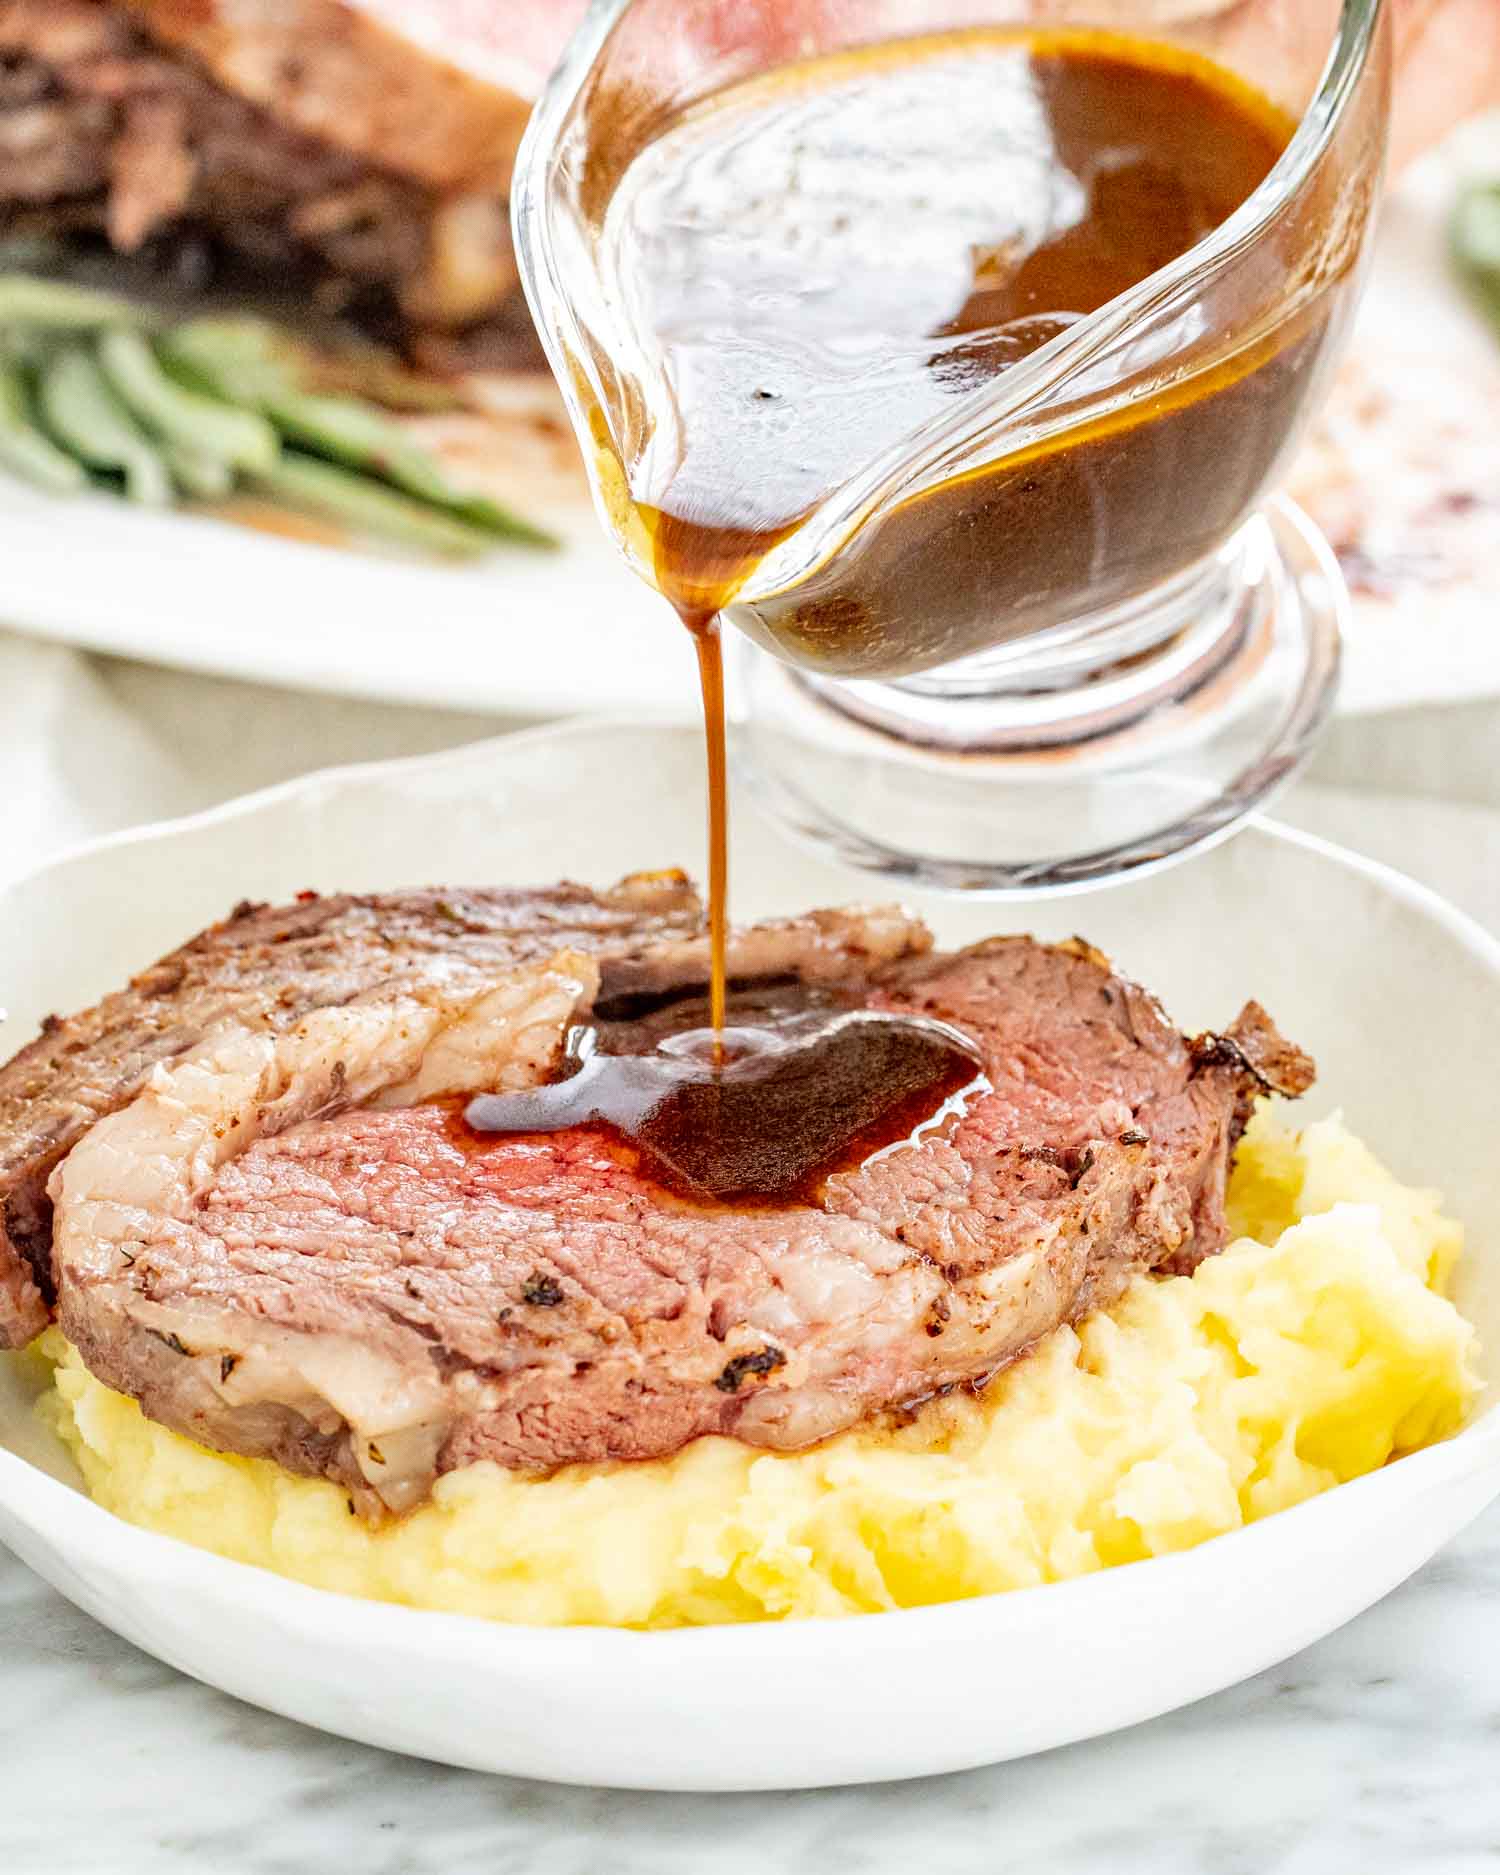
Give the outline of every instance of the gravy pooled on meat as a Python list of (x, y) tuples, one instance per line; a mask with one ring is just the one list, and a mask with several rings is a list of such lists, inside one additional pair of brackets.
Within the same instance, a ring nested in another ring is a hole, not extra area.
[(970, 1039), (944, 1024), (917, 1018), (895, 1020), (825, 992), (801, 986), (772, 993), (738, 992), (728, 998), (728, 1029), (715, 1031), (702, 997), (670, 1001), (653, 1022), (598, 1021), (570, 1032), (557, 1078), (541, 1089), (519, 1094), (479, 1096), (463, 1115), (475, 1135), (557, 1131), (582, 1125), (607, 1126), (651, 1179), (691, 1200), (760, 1205), (816, 1200), (825, 1179), (906, 1142), (961, 1111), (963, 1096), (985, 1086), (979, 1052)]

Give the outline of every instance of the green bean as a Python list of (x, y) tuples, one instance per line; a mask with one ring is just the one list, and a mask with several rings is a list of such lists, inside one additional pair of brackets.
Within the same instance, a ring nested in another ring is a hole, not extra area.
[(163, 440), (218, 459), (232, 467), (249, 472), (270, 468), (280, 449), (273, 427), (256, 413), (230, 407), (183, 388), (163, 371), (146, 339), (136, 332), (116, 329), (102, 334), (97, 347), (99, 365), (113, 393), (140, 424)]
[(164, 336), (164, 344), (175, 365), (206, 388), (216, 387), (233, 401), (252, 401), (280, 392), (304, 392), (349, 397), (389, 409), (422, 413), (444, 412), (462, 408), (465, 400), (454, 384), (411, 367), (378, 344), (349, 337), (327, 350), (253, 316), (212, 316), (186, 321)]
[(482, 494), (465, 491), (449, 485), (449, 496), (442, 504), (446, 511), (468, 524), (480, 529), (496, 538), (550, 550), (558, 549), (562, 544), (556, 534), (524, 519), (512, 510)]
[(1451, 245), (1456, 266), (1479, 306), (1500, 331), (1500, 180), (1470, 184), (1459, 196), (1451, 226)]
[(69, 283), (45, 279), (22, 273), (0, 273), (0, 325), (45, 328), (56, 331), (86, 331), (117, 324), (139, 327), (154, 323), (154, 316), (148, 308), (127, 299)]
[(370, 474), (494, 537), (541, 546), (556, 546), (555, 538), (486, 497), (454, 486), (435, 459), (379, 410), (351, 399), (310, 394), (299, 390), (288, 347), (256, 320), (205, 319), (188, 322), (162, 337), (159, 348), (163, 359), (187, 382), (226, 400), (263, 410), (283, 435), (307, 452)]
[(442, 480), (424, 452), (411, 443), (399, 427), (377, 411), (348, 399), (283, 392), (267, 401), (267, 411), (282, 433), (299, 446), (349, 467), (377, 475), (410, 493), (444, 507)]
[(167, 506), (173, 499), (170, 478), (159, 454), (113, 395), (92, 353), (79, 344), (61, 351), (41, 372), (37, 402), (43, 419), (54, 438), (90, 468), (123, 474), (127, 496), (146, 505)]
[(494, 542), (489, 535), (375, 480), (313, 457), (287, 450), (271, 471), (250, 478), (252, 485), (289, 504), (309, 510), (348, 527), (353, 532), (380, 537), (399, 544), (450, 557), (472, 557), (489, 551)]
[[(58, 489), (81, 486), (81, 467), (122, 475), (130, 498), (165, 505), (176, 488), (197, 501), (223, 499), (239, 471), (266, 492), (359, 530), (443, 555), (481, 554), (496, 539), (552, 546), (555, 539), (499, 504), (452, 481), (441, 463), (380, 410), (348, 397), (315, 394), (300, 387), (316, 380), (316, 359), (276, 329), (255, 318), (202, 318), (147, 335), (153, 316), (113, 296), (20, 274), (0, 275), (0, 371), (13, 368), (23, 393), (4, 424), (0, 462)], [(23, 371), (36, 376), (41, 430), (27, 421)], [(103, 328), (93, 349), (78, 341), (95, 327)]]
[(32, 422), (26, 386), (20, 372), (11, 365), (0, 364), (0, 467), (52, 493), (67, 494), (81, 491), (88, 481), (84, 470), (75, 459), (61, 450)]
[(558, 544), (552, 535), (526, 522), (488, 498), (455, 486), (434, 457), (413, 442), (399, 426), (377, 411), (349, 399), (282, 392), (267, 400), (265, 410), (285, 436), (306, 450), (371, 474), (493, 536), (549, 547)]
[(395, 481), (397, 467), (410, 467), (405, 458), (419, 455), (399, 427), (377, 411), (348, 399), (282, 391), (267, 399), (265, 408), (282, 433), (299, 445), (351, 467), (367, 469)]
[(254, 320), (201, 320), (186, 322), (160, 341), (161, 354), (185, 381), (226, 400), (262, 410), (286, 437), (310, 453), (370, 474), (494, 537), (540, 546), (556, 546), (556, 538), (485, 496), (455, 486), (436, 460), (379, 410), (348, 398), (315, 395), (300, 391), (286, 351), (274, 334)]
[(232, 493), (235, 478), (234, 471), (222, 458), (188, 444), (168, 441), (162, 445), (164, 456), (173, 481), (179, 490), (190, 499), (208, 502), (222, 501)]
[(186, 321), (160, 336), (157, 351), (164, 364), (183, 382), (231, 404), (259, 411), (270, 397), (297, 390), (295, 379), (281, 358), (275, 334), (261, 322), (253, 319), (205, 318)]

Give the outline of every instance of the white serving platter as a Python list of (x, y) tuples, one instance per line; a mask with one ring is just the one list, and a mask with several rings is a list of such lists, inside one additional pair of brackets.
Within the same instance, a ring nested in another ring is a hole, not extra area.
[[(1199, 1550), (1058, 1585), (894, 1615), (661, 1633), (516, 1628), (368, 1603), (302, 1587), (125, 1525), (83, 1497), (64, 1453), (33, 1417), (23, 1365), (0, 1357), (0, 1538), (81, 1608), (161, 1659), (253, 1703), (352, 1738), (459, 1765), (578, 1783), (702, 1790), (809, 1786), (930, 1774), (1018, 1756), (1143, 1720), (1231, 1684), (1293, 1653), (1385, 1595), (1500, 1492), (1500, 1414), (1489, 1404), (1452, 1440)], [(104, 840), (0, 890), (0, 1050), (20, 1045), (44, 1013), (87, 1002), (243, 897), (429, 882), (607, 881), (631, 869), (700, 860), (701, 750), (692, 731), (624, 722), (542, 729), (430, 759), (329, 772), (178, 823)], [(1255, 993), (1322, 1064), (1310, 1116), (1336, 1108), (1405, 1179), (1440, 1185), (1471, 1233), (1458, 1296), (1490, 1349), (1500, 1348), (1500, 1156), (1494, 1151), (1494, 1062), (1500, 1058), (1500, 945), (1433, 895), (1391, 871), (1267, 822), (1163, 875), (1027, 915), (1043, 937), (1083, 931), (1160, 992), (1183, 1025), (1210, 1025)], [(743, 917), (869, 896), (871, 882), (794, 848), (741, 800), (734, 830), (735, 909)], [(942, 941), (964, 942), (1013, 921), (1010, 909), (936, 900), (923, 905)]]

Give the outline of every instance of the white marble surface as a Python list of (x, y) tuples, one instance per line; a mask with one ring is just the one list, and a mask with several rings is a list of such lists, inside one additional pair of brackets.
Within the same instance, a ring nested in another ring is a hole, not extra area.
[[(493, 1778), (392, 1757), (301, 1729), (183, 1679), (77, 1614), (15, 1562), (0, 1556), (0, 1791), (0, 1866), (17, 1875), (302, 1875), (332, 1869), (368, 1875), (601, 1875), (986, 1875), (1046, 1869), (1060, 1875), (1491, 1875), (1500, 1865), (1500, 1782), (1493, 1773), (1500, 1728), (1500, 1513), (1496, 1513), (1385, 1603), (1293, 1661), (1233, 1691), (1124, 1734), (994, 1769), (882, 1788), (747, 1797), (674, 1797), (575, 1790)], [(974, 1662), (974, 1698), (1005, 1699), (1004, 1661)]]
[[(266, 1875), (357, 1869), (361, 1875), (598, 1875), (725, 1875), (1049, 1871), (1067, 1875), (1466, 1875), (1500, 1871), (1500, 1509), (1393, 1597), (1317, 1647), (1241, 1688), (1126, 1734), (1011, 1766), (881, 1789), (732, 1798), (676, 1798), (560, 1789), (448, 1770), (317, 1735), (192, 1683), (94, 1625), (0, 1550), (0, 1875), (167, 1875), (212, 1869)], [(96, 660), (0, 638), (0, 783), (22, 808), (0, 830), (0, 871), (88, 833), (154, 814), (178, 813), (325, 761), (423, 750), (509, 726), (483, 719), (325, 703)], [(1406, 867), (1500, 931), (1500, 706), (1474, 706), (1338, 727), (1310, 780), (1283, 803), (1286, 817)], [(1005, 1662), (974, 1662), (974, 1698), (1005, 1699)]]

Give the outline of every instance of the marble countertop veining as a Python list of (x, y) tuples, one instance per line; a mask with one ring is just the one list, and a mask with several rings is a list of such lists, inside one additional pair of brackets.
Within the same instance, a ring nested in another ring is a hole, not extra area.
[[(1063, 1875), (1496, 1875), (1500, 1858), (1500, 1508), (1397, 1593), (1332, 1637), (1241, 1687), (1126, 1733), (988, 1770), (883, 1787), (756, 1796), (688, 1797), (576, 1790), (453, 1770), (333, 1739), (256, 1710), (181, 1677), (97, 1626), (0, 1551), (0, 1870), (15, 1875), (301, 1875), (354, 1868), (362, 1875), (599, 1875), (897, 1875), (988, 1875), (1044, 1869)], [(1004, 1662), (976, 1663), (974, 1698), (1005, 1699)]]

